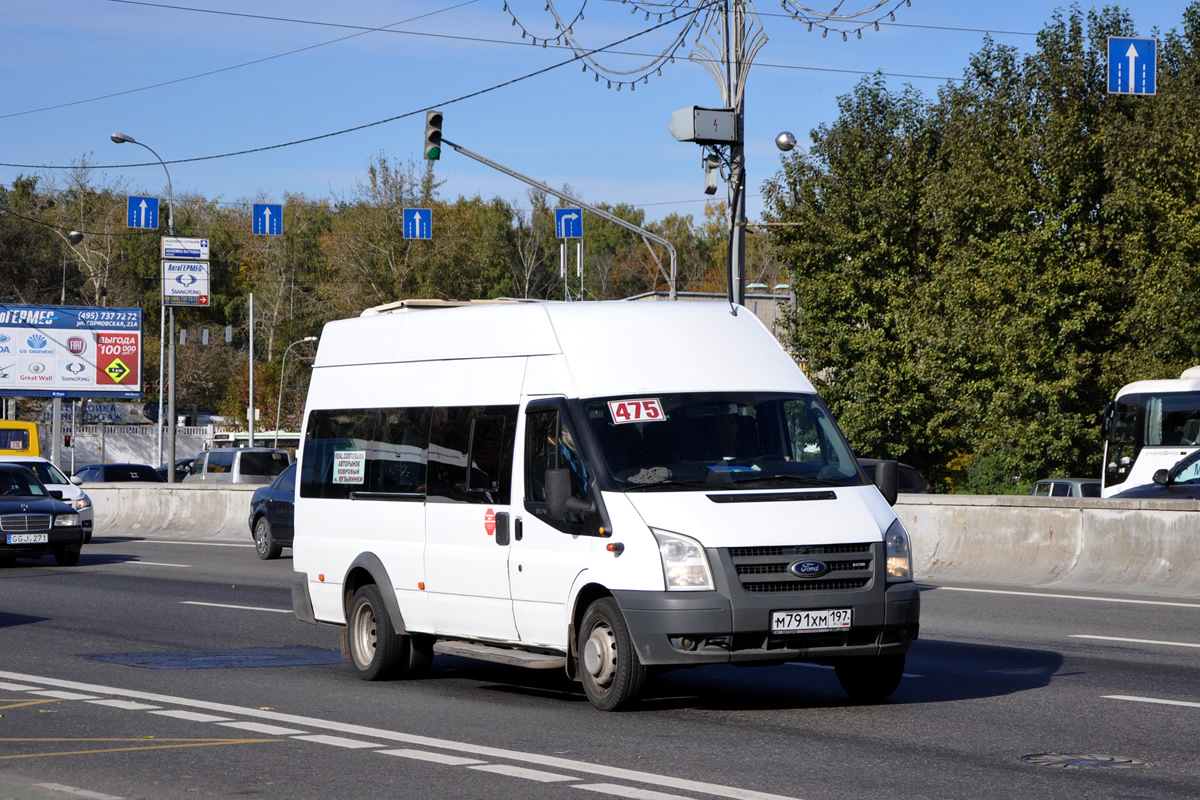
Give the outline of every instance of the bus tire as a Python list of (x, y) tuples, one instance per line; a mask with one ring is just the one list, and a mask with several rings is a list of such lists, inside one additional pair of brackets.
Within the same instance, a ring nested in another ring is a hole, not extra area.
[(348, 617), (348, 642), (351, 659), (360, 678), (364, 680), (386, 680), (396, 676), (406, 664), (408, 657), (407, 637), (402, 637), (396, 633), (377, 586), (373, 584), (368, 584), (358, 589), (351, 600)]
[(854, 700), (866, 702), (880, 702), (891, 696), (897, 689), (903, 676), (905, 661), (905, 654), (849, 658), (839, 661), (835, 666), (836, 676), (843, 690)]
[(593, 601), (584, 614), (577, 638), (578, 670), (586, 695), (593, 706), (602, 711), (615, 711), (627, 707), (641, 696), (647, 672), (635, 650), (623, 615), (616, 601), (609, 596)]

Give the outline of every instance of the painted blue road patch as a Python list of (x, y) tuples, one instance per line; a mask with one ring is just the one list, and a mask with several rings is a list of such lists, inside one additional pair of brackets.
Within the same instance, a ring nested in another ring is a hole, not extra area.
[(340, 651), (306, 647), (285, 648), (251, 648), (231, 650), (220, 650), (99, 654), (85, 654), (85, 658), (134, 667), (165, 670), (275, 667), (340, 664), (343, 660)]

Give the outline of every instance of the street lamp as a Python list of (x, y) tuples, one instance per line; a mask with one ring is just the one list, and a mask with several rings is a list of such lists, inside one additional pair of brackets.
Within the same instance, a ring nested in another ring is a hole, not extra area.
[[(167, 414), (171, 421), (167, 442), (167, 480), (170, 484), (175, 482), (174, 464), (175, 460), (175, 361), (174, 318), (173, 305), (169, 308), (170, 330), (168, 387), (169, 391)], [(168, 182), (168, 230), (171, 237), (175, 236), (173, 192), (170, 175), (165, 163), (157, 153), (147, 145), (137, 141), (132, 137), (119, 132), (113, 132), (109, 137), (116, 144), (129, 143), (136, 144), (150, 151), (164, 168)], [(167, 337), (164, 329), (166, 321), (160, 313), (160, 365), (158, 427), (158, 456), (162, 458), (164, 419), (162, 398), (163, 374), (163, 342)]]
[[(62, 420), (62, 397), (54, 396), (52, 403), (52, 437), (51, 458), (54, 464), (58, 465), (63, 463), (61, 459), (61, 448), (63, 443)], [(63, 275), (60, 305), (65, 305), (67, 270), (67, 249), (63, 250)], [(65, 239), (69, 245), (77, 245), (84, 240), (84, 232), (73, 230), (66, 235)]]
[(283, 387), (287, 356), (291, 348), (299, 344), (317, 341), (319, 337), (315, 336), (308, 336), (289, 345), (285, 352), (281, 366), (281, 371), (280, 384), (277, 402), (277, 410), (275, 423), (275, 435), (274, 446), (278, 449), (282, 391)]

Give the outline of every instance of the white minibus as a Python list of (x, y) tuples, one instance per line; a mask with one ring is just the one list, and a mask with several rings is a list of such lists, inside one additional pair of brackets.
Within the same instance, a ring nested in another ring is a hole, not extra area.
[(428, 303), (393, 304), (324, 326), (305, 410), (295, 511), (293, 605), (300, 620), (343, 626), (343, 649), (364, 679), (419, 676), (439, 653), (536, 668), (563, 668), (599, 710), (616, 710), (637, 700), (649, 671), (712, 664), (763, 665), (804, 662), (833, 666), (841, 686), (854, 698), (876, 700), (892, 695), (902, 678), (906, 653), (918, 634), (919, 606), (907, 534), (893, 510), (897, 483), (895, 461), (878, 464), (871, 484), (812, 384), (753, 313), (730, 304), (678, 302), (496, 303), (430, 309)]

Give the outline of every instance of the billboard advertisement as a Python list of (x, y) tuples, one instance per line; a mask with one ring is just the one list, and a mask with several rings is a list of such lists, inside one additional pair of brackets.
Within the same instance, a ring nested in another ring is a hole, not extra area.
[(140, 398), (142, 367), (142, 309), (134, 308), (22, 305), (0, 303), (0, 395), (25, 397), (104, 398)]

